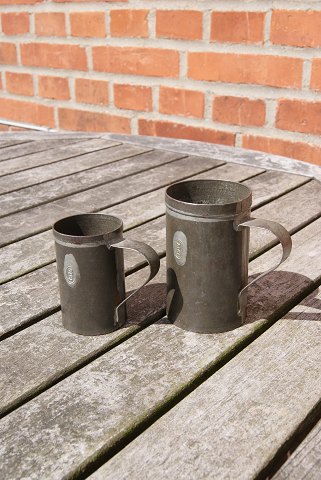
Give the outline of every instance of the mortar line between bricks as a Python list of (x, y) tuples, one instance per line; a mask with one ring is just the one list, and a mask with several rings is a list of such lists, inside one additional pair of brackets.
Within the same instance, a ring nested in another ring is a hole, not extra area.
[[(135, 75), (94, 71), (90, 72), (79, 71), (77, 70), (53, 69), (42, 67), (24, 67), (23, 72), (36, 75), (41, 75), (57, 77), (65, 76), (69, 78), (83, 78), (101, 80), (112, 81), (135, 85), (158, 86), (160, 83), (165, 86), (172, 86), (194, 90), (205, 91), (209, 89), (215, 89), (216, 94), (226, 95), (245, 96), (256, 98), (285, 98), (296, 99), (306, 101), (321, 101), (321, 92), (312, 90), (306, 91), (298, 89), (291, 89), (283, 87), (276, 87), (251, 83), (244, 83), (197, 80), (187, 77), (185, 78), (157, 77), (142, 75)], [(11, 94), (4, 91), (2, 93), (3, 98), (14, 98), (27, 101), (31, 101), (33, 97)], [(15, 65), (5, 66), (0, 64), (0, 71), (5, 72), (9, 70), (15, 73), (21, 73), (21, 67)], [(44, 98), (40, 99), (46, 105), (50, 105), (57, 101)], [(85, 104), (89, 107), (95, 107), (95, 105)]]
[[(29, 34), (26, 38), (22, 35), (15, 39), (17, 44), (41, 44), (78, 46), (82, 48), (89, 47), (112, 47), (122, 49), (136, 48), (192, 52), (199, 53), (205, 52), (210, 53), (237, 55), (256, 55), (260, 57), (270, 56), (280, 58), (309, 59), (318, 58), (321, 50), (317, 47), (304, 47), (289, 45), (270, 44), (264, 48), (262, 42), (257, 44), (253, 43), (211, 42), (200, 40), (190, 40), (170, 39), (162, 37), (152, 38), (111, 37), (74, 37), (50, 36), (32, 36)], [(8, 44), (13, 41), (8, 40)], [(108, 39), (108, 45), (105, 43)]]

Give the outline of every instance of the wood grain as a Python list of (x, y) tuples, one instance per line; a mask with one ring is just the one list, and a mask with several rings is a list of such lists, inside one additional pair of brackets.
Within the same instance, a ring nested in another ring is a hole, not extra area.
[[(29, 154), (24, 156), (22, 161), (20, 157), (5, 161), (0, 162), (0, 175), (4, 175), (15, 174), (22, 171), (30, 169), (35, 169), (38, 167), (62, 161), (66, 159), (84, 155), (96, 151), (118, 145), (121, 143), (108, 140), (97, 139), (96, 141), (90, 140), (81, 141), (78, 139), (76, 140), (69, 140), (67, 146), (63, 144), (67, 141), (62, 142), (63, 145), (47, 151), (44, 156), (43, 152)], [(18, 177), (10, 177), (10, 179)]]
[[(100, 159), (105, 156), (105, 162), (108, 166), (103, 165), (87, 170), (62, 177), (5, 194), (1, 195), (1, 211), (0, 216), (3, 216), (57, 199), (110, 182), (118, 178), (132, 174), (138, 171), (143, 171), (163, 163), (163, 157), (171, 154), (156, 155), (156, 152), (138, 156), (140, 153), (144, 154), (145, 150), (140, 147), (121, 145), (111, 149), (95, 152), (91, 155)], [(180, 157), (176, 154), (172, 154), (173, 159)], [(27, 173), (32, 176), (32, 171)]]
[(0, 134), (0, 148), (5, 148), (11, 146), (17, 145), (22, 143), (26, 143), (26, 140), (13, 140), (15, 139), (9, 140), (2, 140), (2, 134)]
[(251, 189), (254, 201), (253, 207), (257, 208), (273, 200), (310, 181), (310, 179), (301, 175), (296, 175), (283, 172), (273, 171), (267, 171), (262, 178), (255, 178), (247, 180), (244, 184)]
[(321, 393), (321, 369), (319, 360), (321, 353), (321, 344), (318, 337), (321, 333), (321, 321), (311, 322), (308, 315), (299, 320), (289, 319), (281, 320), (250, 345), (153, 425), (90, 478), (94, 480), (151, 478), (156, 479), (171, 478), (180, 479), (223, 478), (254, 479), (276, 454), (278, 449), (298, 428), (319, 401)]
[(156, 149), (162, 149), (176, 151), (183, 153), (199, 155), (215, 158), (224, 162), (229, 162), (244, 165), (258, 166), (265, 169), (283, 171), (287, 173), (294, 173), (321, 180), (321, 170), (319, 166), (307, 162), (273, 154), (236, 147), (196, 141), (170, 138), (134, 135), (104, 134), (103, 137), (109, 139), (149, 146)]
[[(321, 182), (313, 180), (308, 183), (263, 206), (253, 212), (253, 217), (264, 218), (281, 223), (288, 231), (292, 233), (298, 230), (321, 215)], [(274, 236), (264, 230), (256, 229), (251, 230), (250, 251), (252, 255), (254, 251), (260, 253), (277, 242)]]
[(57, 147), (63, 144), (67, 145), (76, 141), (67, 137), (68, 138), (42, 140), (36, 141), (32, 141), (14, 145), (0, 150), (0, 162), (6, 160), (13, 159), (37, 152), (43, 152), (55, 147)]
[[(321, 419), (311, 431), (276, 474), (272, 478), (275, 480), (320, 480), (321, 464)], [(320, 310), (320, 305), (318, 305), (316, 309)]]
[(133, 174), (101, 186), (62, 198), (29, 210), (24, 211), (0, 220), (2, 234), (0, 240), (0, 244), (4, 245), (20, 236), (23, 231), (25, 237), (49, 228), (57, 219), (73, 214), (98, 211), (162, 187), (171, 183), (191, 176), (197, 173), (212, 169), (219, 165), (215, 160), (198, 157), (188, 157), (174, 162), (171, 152), (162, 153), (158, 152), (158, 156), (169, 163), (153, 168), (148, 171)]

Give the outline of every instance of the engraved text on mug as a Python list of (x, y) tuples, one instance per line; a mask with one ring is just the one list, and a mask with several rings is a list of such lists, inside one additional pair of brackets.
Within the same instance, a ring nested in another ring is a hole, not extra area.
[(178, 265), (182, 266), (186, 263), (187, 251), (187, 239), (185, 234), (181, 231), (177, 231), (174, 235), (173, 240), (173, 249), (174, 257)]
[(67, 254), (66, 256), (65, 254), (64, 265), (64, 277), (68, 285), (74, 288), (79, 281), (80, 279), (80, 273), (79, 268), (74, 256), (71, 254)]

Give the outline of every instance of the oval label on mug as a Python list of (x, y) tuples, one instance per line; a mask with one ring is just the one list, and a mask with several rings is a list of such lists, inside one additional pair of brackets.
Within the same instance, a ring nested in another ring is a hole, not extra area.
[(175, 260), (178, 265), (182, 266), (186, 263), (187, 251), (187, 238), (185, 234), (181, 231), (177, 231), (174, 235), (173, 240), (173, 251)]
[(76, 286), (80, 279), (80, 273), (78, 265), (73, 255), (71, 254), (66, 254), (64, 260), (64, 276), (67, 283), (69, 285), (72, 287)]

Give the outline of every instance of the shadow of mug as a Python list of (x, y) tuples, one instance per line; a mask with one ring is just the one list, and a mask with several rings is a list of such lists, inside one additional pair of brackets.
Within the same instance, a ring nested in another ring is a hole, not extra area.
[[(286, 318), (297, 318), (297, 314), (293, 314), (286, 313), (300, 301), (303, 306), (308, 299), (315, 298), (317, 292), (313, 291), (309, 296), (301, 301), (302, 297), (308, 294), (314, 288), (315, 284), (311, 279), (303, 275), (297, 273), (285, 271), (273, 271), (261, 279), (250, 287), (248, 293), (248, 302), (246, 324), (254, 322), (261, 319), (274, 319), (281, 318), (286, 314)], [(320, 316), (316, 315), (315, 319), (321, 320), (321, 300), (316, 299), (316, 304), (320, 310)], [(258, 274), (249, 278), (250, 280), (260, 275)]]
[[(315, 290), (304, 298), (316, 284), (306, 276), (292, 272), (280, 271), (272, 271), (249, 288), (247, 314), (245, 325), (264, 319), (270, 320), (279, 318), (294, 319), (301, 319), (315, 321), (321, 321), (321, 299), (316, 297), (319, 290)], [(128, 301), (128, 318), (124, 328), (133, 325), (144, 325), (160, 319), (165, 316), (166, 300), (166, 294), (169, 310), (173, 302), (178, 312), (183, 308), (183, 298), (179, 289), (175, 272), (171, 269), (167, 270), (167, 283), (154, 283), (146, 286), (135, 296)], [(305, 306), (313, 308), (314, 312), (303, 311)], [(260, 275), (259, 273), (248, 278), (250, 281)], [(300, 301), (294, 312), (289, 311)], [(172, 325), (165, 318), (162, 323)]]

